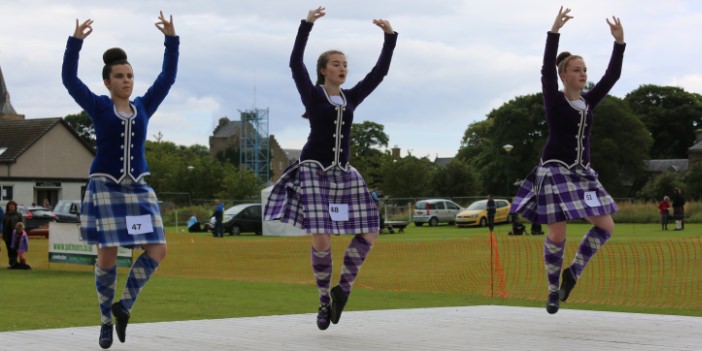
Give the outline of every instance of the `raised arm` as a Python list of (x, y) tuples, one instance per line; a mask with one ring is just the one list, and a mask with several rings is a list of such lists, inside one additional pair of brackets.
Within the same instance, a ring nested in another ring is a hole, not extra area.
[(76, 18), (76, 24), (73, 36), (69, 37), (67, 43), (62, 66), (62, 81), (69, 93), (80, 106), (91, 116), (95, 116), (95, 107), (97, 100), (97, 96), (89, 90), (89, 89), (77, 76), (79, 57), (79, 53), (82, 47), (84, 41), (92, 32), (92, 28), (93, 20), (89, 19), (81, 23)]
[(303, 105), (308, 106), (308, 97), (311, 96), (314, 86), (303, 61), (304, 57), (304, 53), (309, 35), (315, 21), (320, 18), (326, 15), (325, 9), (321, 6), (308, 12), (306, 19), (301, 21), (290, 58), (289, 64), (296, 87), (302, 99)]
[(573, 18), (570, 14), (570, 9), (561, 6), (552, 26), (550, 30), (547, 34), (547, 39), (544, 52), (543, 63), (541, 71), (542, 89), (544, 96), (544, 103), (548, 105), (553, 102), (558, 91), (558, 78), (556, 66), (556, 59), (560, 35), (559, 31), (569, 20)]
[(613, 47), (612, 54), (607, 68), (603, 76), (595, 86), (586, 93), (582, 95), (594, 108), (609, 92), (621, 75), (623, 56), (626, 45), (624, 41), (624, 31), (619, 18), (612, 16), (613, 23), (607, 19), (606, 21), (610, 28), (611, 33), (615, 40)]
[(157, 29), (163, 33), (165, 37), (164, 43), (165, 47), (164, 57), (161, 72), (155, 81), (143, 96), (143, 101), (148, 115), (150, 118), (167, 95), (171, 87), (175, 82), (177, 71), (179, 52), (179, 38), (176, 34), (172, 14), (168, 21), (161, 10), (159, 17), (159, 21), (155, 24)]
[(354, 100), (356, 105), (360, 104), (382, 81), (387, 74), (389, 69), (395, 46), (397, 41), (398, 33), (394, 31), (389, 21), (382, 19), (375, 19), (371, 22), (382, 29), (384, 33), (384, 43), (379, 57), (373, 69), (360, 81), (352, 88), (348, 92), (348, 97)]

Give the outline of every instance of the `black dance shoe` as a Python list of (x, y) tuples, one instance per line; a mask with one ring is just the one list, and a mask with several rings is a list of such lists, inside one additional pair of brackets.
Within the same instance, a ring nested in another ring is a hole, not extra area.
[(333, 324), (337, 324), (338, 323), (343, 310), (347, 301), (347, 297), (339, 285), (338, 285), (331, 289), (332, 305), (331, 303), (330, 319)]
[(330, 325), (330, 308), (329, 304), (322, 304), (319, 308), (317, 318), (317, 325), (320, 330), (326, 330)]
[(565, 302), (569, 296), (570, 293), (576, 284), (576, 280), (571, 273), (570, 268), (567, 268), (563, 270), (562, 276), (562, 280), (559, 292), (559, 297), (561, 301)]
[(551, 292), (550, 294), (549, 292), (548, 300), (546, 305), (546, 309), (549, 314), (554, 314), (558, 312), (559, 308), (559, 293), (557, 292)]
[(110, 348), (113, 342), (113, 326), (110, 322), (106, 324), (102, 324), (100, 334), (99, 340), (99, 344), (103, 349), (107, 349)]
[(112, 305), (112, 312), (115, 318), (115, 327), (119, 341), (124, 344), (126, 337), (126, 329), (130, 318), (130, 314), (118, 301)]

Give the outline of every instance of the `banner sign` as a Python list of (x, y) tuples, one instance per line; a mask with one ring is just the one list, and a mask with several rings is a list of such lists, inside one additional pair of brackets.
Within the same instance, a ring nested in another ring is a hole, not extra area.
[[(49, 262), (60, 263), (94, 265), (97, 258), (97, 250), (96, 245), (90, 245), (85, 242), (80, 240), (80, 223), (66, 223), (50, 222), (49, 227), (49, 235), (48, 256)], [(132, 263), (132, 250), (120, 247), (118, 249), (117, 266), (124, 267), (131, 267)]]

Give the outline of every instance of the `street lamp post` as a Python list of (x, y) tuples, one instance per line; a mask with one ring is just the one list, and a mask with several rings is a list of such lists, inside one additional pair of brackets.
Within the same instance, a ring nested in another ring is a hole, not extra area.
[(188, 173), (189, 185), (188, 193), (189, 197), (188, 199), (189, 201), (189, 206), (192, 206), (192, 172), (195, 167), (191, 165), (188, 165), (187, 168), (189, 175)]
[(514, 146), (510, 144), (506, 144), (501, 147), (505, 150), (505, 151), (507, 155), (506, 170), (506, 195), (510, 197), (510, 156), (509, 156), (511, 151), (513, 150)]

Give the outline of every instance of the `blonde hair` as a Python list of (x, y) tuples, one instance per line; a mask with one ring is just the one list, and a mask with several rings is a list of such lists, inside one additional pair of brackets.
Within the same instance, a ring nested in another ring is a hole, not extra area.
[(18, 222), (16, 225), (15, 229), (19, 231), (23, 231), (25, 227), (23, 222)]

